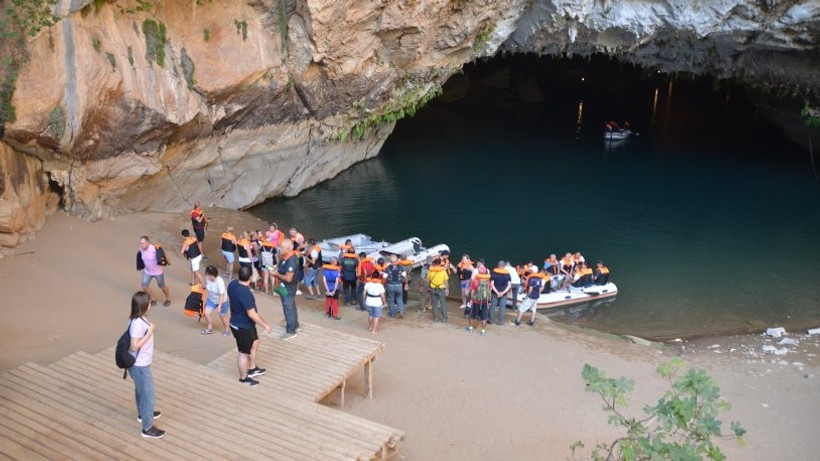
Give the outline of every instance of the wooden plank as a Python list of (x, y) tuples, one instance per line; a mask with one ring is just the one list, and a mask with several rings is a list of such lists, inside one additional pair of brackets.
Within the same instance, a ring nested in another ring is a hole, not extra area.
[[(310, 451), (300, 450), (299, 446), (277, 438), (272, 439), (268, 447), (261, 447), (258, 440), (268, 438), (271, 434), (257, 428), (250, 430), (241, 430), (236, 429), (226, 432), (226, 427), (236, 427), (236, 420), (225, 417), (226, 410), (235, 410), (235, 408), (245, 408), (239, 406), (213, 411), (203, 410), (197, 405), (190, 405), (190, 396), (179, 395), (177, 390), (172, 387), (158, 384), (161, 380), (156, 380), (158, 393), (170, 397), (162, 401), (167, 414), (188, 415), (188, 421), (197, 421), (197, 428), (187, 424), (168, 426), (179, 437), (190, 443), (199, 444), (203, 433), (219, 433), (220, 437), (209, 440), (209, 445), (218, 457), (235, 457), (242, 459), (267, 457), (280, 458), (284, 455), (291, 459), (311, 460)], [(209, 400), (224, 399), (224, 385), (214, 387), (214, 381), (210, 380), (193, 390), (191, 378), (195, 375), (185, 368), (186, 382), (185, 391), (199, 399), (210, 392)], [(91, 367), (106, 366), (103, 364), (86, 363)], [(271, 447), (276, 451), (275, 455), (270, 455)], [(76, 360), (84, 357), (71, 357)]]
[(104, 434), (117, 439), (129, 438), (143, 442), (139, 445), (163, 459), (172, 459), (176, 457), (183, 459), (198, 459), (188, 448), (177, 446), (173, 439), (163, 440), (163, 444), (151, 443), (139, 436), (139, 428), (133, 428), (138, 423), (126, 424), (120, 413), (117, 418), (110, 405), (104, 398), (112, 393), (98, 392), (89, 398), (87, 392), (76, 386), (72, 387), (57, 381), (64, 378), (58, 375), (48, 379), (43, 379), (55, 371), (31, 364), (27, 370), (15, 369), (8, 372), (4, 379), (13, 380), (27, 390), (26, 395), (35, 395), (43, 402), (55, 408), (51, 414), (60, 414), (61, 419), (72, 415), (88, 426), (97, 428)]
[(82, 437), (81, 442), (92, 445), (95, 449), (105, 452), (104, 445), (128, 452), (128, 439), (143, 441), (141, 454), (133, 454), (137, 459), (144, 458), (146, 451), (164, 459), (192, 459), (183, 448), (175, 451), (175, 445), (166, 443), (160, 444), (145, 443), (133, 426), (129, 428), (107, 416), (108, 410), (92, 401), (82, 398), (82, 392), (78, 389), (67, 390), (44, 378), (45, 372), (30, 374), (23, 373), (20, 368), (10, 371), (0, 378), (0, 382), (10, 389), (10, 384), (18, 389), (15, 400), (26, 404), (33, 412), (43, 417), (39, 422), (56, 430), (63, 432), (61, 428), (50, 424), (48, 420), (59, 414), (60, 421), (71, 422), (71, 432), (66, 434)]
[[(212, 379), (207, 379), (203, 384), (193, 380), (188, 381), (185, 386), (188, 391), (196, 393), (205, 392), (209, 389), (213, 390), (215, 381)], [(314, 426), (313, 421), (304, 417), (304, 414), (300, 423), (300, 427), (296, 428), (298, 431), (297, 438), (301, 438), (305, 428), (310, 429)], [(167, 362), (161, 362), (162, 359), (155, 361), (155, 366), (162, 367), (174, 368), (178, 365)], [(260, 423), (270, 425), (271, 421), (278, 422), (279, 415), (274, 414), (267, 419), (260, 420)], [(317, 444), (322, 440), (316, 441), (316, 434), (303, 436), (310, 438), (312, 449), (316, 450)], [(246, 395), (253, 395), (257, 394), (258, 388), (247, 389)], [(325, 442), (329, 444), (340, 444), (340, 440), (334, 439), (329, 439)], [(191, 375), (190, 371), (186, 365), (178, 371), (187, 371), (189, 376)], [(253, 402), (256, 407), (260, 406), (261, 402)], [(173, 374), (177, 374), (175, 370), (168, 370)], [(277, 409), (275, 406), (270, 409), (275, 412)], [(238, 387), (242, 387), (237, 383), (231, 383)], [(247, 402), (243, 402), (236, 405), (242, 404), (247, 406)], [(282, 434), (274, 434), (279, 438)], [(322, 449), (325, 445), (317, 445)], [(243, 415), (243, 420), (249, 416)], [(323, 431), (318, 435), (323, 436)], [(315, 453), (313, 457), (315, 460)]]
[(40, 461), (49, 461), (49, 458), (43, 456), (36, 452), (34, 452), (8, 437), (4, 434), (0, 440), (0, 451), (4, 455), (13, 460)]
[[(131, 456), (121, 450), (115, 449), (97, 441), (97, 431), (85, 425), (74, 425), (65, 420), (58, 421), (44, 416), (31, 410), (22, 404), (0, 397), (3, 401), (0, 405), (0, 420), (17, 422), (21, 426), (15, 431), (41, 443), (47, 443), (49, 448), (58, 448), (60, 453), (70, 455), (70, 458), (97, 459), (129, 459), (138, 460), (139, 456)], [(31, 406), (38, 406), (31, 403), (27, 402)], [(44, 407), (45, 411), (49, 411), (48, 407)]]
[[(66, 454), (71, 452), (76, 457), (77, 450), (71, 450), (49, 435), (47, 431), (39, 434), (33, 431), (16, 418), (22, 418), (4, 405), (0, 409), (0, 415), (4, 416), (0, 422), (0, 427), (4, 436), (13, 441), (20, 447), (20, 459), (27, 459), (33, 457), (42, 457), (43, 459), (58, 460), (69, 460)], [(29, 453), (22, 453), (27, 450)]]

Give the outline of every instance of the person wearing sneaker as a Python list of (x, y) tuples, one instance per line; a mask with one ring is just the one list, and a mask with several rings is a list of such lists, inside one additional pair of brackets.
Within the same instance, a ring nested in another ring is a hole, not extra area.
[(142, 424), (141, 436), (145, 438), (161, 438), (165, 435), (165, 431), (160, 430), (153, 425), (154, 419), (162, 414), (154, 411), (155, 399), (154, 384), (150, 366), (153, 360), (155, 326), (145, 317), (150, 309), (150, 296), (142, 290), (132, 295), (129, 329), (129, 333), (131, 337), (130, 354), (136, 358), (134, 365), (127, 370), (135, 384), (135, 396), (138, 415), (138, 419)]
[(384, 272), (384, 277), (386, 281), (387, 303), (389, 307), (388, 313), (391, 318), (397, 315), (403, 315), (404, 310), (403, 289), (407, 282), (407, 273), (405, 267), (399, 264), (398, 255), (390, 254), (390, 263)]
[(537, 270), (527, 276), (525, 283), (526, 291), (527, 295), (525, 299), (518, 307), (518, 314), (517, 318), (514, 322), (516, 326), (520, 325), (523, 315), (528, 311), (532, 312), (530, 321), (527, 322), (531, 326), (534, 324), (537, 306), (537, 303), (540, 297), (541, 291), (545, 283), (549, 283), (549, 279), (547, 275), (539, 273)]
[(207, 296), (205, 301), (203, 318), (206, 320), (206, 327), (201, 333), (206, 335), (213, 333), (213, 324), (211, 316), (215, 310), (219, 312), (219, 317), (223, 325), (223, 336), (230, 336), (230, 330), (228, 318), (229, 306), (224, 280), (218, 276), (218, 269), (214, 266), (208, 266), (205, 271), (206, 275), (206, 288)]
[(295, 301), (298, 285), (298, 280), (296, 276), (298, 269), (298, 256), (294, 253), (293, 241), (289, 239), (282, 240), (279, 250), (281, 257), (275, 274), (281, 284), (279, 293), (283, 308), (284, 315), (286, 322), (286, 332), (280, 339), (284, 341), (294, 338), (299, 327), (297, 309)]
[(231, 315), (230, 320), (230, 327), (236, 341), (238, 351), (237, 364), (239, 375), (239, 382), (252, 386), (259, 384), (253, 377), (262, 375), (267, 371), (258, 367), (256, 363), (256, 355), (259, 343), (256, 325), (262, 326), (268, 334), (272, 331), (271, 326), (262, 319), (257, 310), (254, 296), (250, 288), (250, 281), (252, 274), (252, 268), (243, 266), (239, 268), (238, 279), (231, 281), (227, 289)]
[(322, 265), (322, 254), (320, 246), (316, 243), (315, 239), (311, 238), (308, 241), (309, 249), (306, 254), (305, 260), (307, 267), (302, 283), (307, 289), (309, 294), (304, 297), (310, 300), (314, 300), (318, 299), (320, 293), (317, 279), (319, 270)]

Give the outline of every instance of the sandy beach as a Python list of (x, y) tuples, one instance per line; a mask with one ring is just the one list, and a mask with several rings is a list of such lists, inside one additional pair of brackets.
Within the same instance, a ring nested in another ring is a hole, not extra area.
[[(611, 441), (616, 434), (608, 425), (597, 396), (585, 391), (580, 374), (585, 362), (603, 369), (610, 376), (626, 376), (637, 381), (629, 409), (635, 415), (662, 395), (666, 384), (653, 373), (658, 363), (679, 356), (712, 374), (733, 406), (722, 418), (727, 429), (730, 420), (739, 420), (748, 431), (745, 447), (730, 441), (721, 444), (731, 460), (808, 460), (820, 458), (820, 439), (816, 436), (820, 421), (820, 338), (792, 335), (798, 342), (781, 355), (762, 352), (763, 345), (778, 345), (776, 341), (759, 337), (709, 338), (657, 347), (636, 344), (621, 338), (557, 324), (540, 315), (535, 327), (491, 326), (486, 337), (466, 333), (458, 306), (450, 305), (451, 324), (432, 323), (430, 314), (417, 314), (412, 299), (404, 320), (383, 320), (378, 337), (387, 347), (374, 366), (375, 399), (363, 400), (359, 378), (351, 381), (347, 411), (406, 431), (399, 453), (402, 460), (568, 459), (570, 444), (581, 439), (589, 448), (597, 441)], [(185, 214), (133, 213), (93, 224), (58, 212), (37, 235), (0, 261), (0, 290), (3, 294), (5, 315), (0, 331), (0, 373), (28, 362), (46, 364), (79, 350), (94, 353), (112, 347), (126, 325), (131, 294), (140, 288), (140, 273), (135, 270), (135, 257), (139, 237), (146, 234), (173, 254), (166, 276), (173, 300), (171, 307), (156, 306), (150, 314), (157, 326), (156, 349), (204, 364), (235, 348), (234, 340), (217, 335), (200, 335), (202, 325), (183, 315), (183, 301), (189, 290), (187, 262), (179, 256), (179, 230), (191, 224)], [(239, 229), (264, 229), (266, 225), (247, 213), (224, 210), (206, 210), (211, 219), (205, 253), (221, 272), (225, 265), (217, 249), (218, 234), (229, 224)], [(322, 304), (299, 298), (299, 320), (368, 337), (365, 314), (343, 306), (341, 322), (324, 318)], [(284, 320), (279, 299), (256, 293), (261, 315), (271, 323)], [(122, 377), (112, 362), (111, 380)], [(276, 363), (261, 364), (275, 374)]]

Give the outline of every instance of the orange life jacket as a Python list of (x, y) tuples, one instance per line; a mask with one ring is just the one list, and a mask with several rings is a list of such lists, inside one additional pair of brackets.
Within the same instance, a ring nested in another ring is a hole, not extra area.
[(185, 252), (186, 259), (192, 259), (202, 254), (199, 248), (197, 238), (195, 237), (188, 237), (183, 241), (183, 246), (187, 248)]

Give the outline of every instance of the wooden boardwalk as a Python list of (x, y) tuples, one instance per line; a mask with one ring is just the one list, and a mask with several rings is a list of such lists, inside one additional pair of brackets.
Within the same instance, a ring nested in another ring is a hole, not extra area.
[[(344, 407), (346, 381), (360, 368), (364, 368), (364, 379), (365, 397), (372, 398), (373, 389), (372, 374), (372, 364), (377, 355), (385, 349), (383, 343), (330, 329), (304, 323), (296, 338), (283, 342), (276, 339), (286, 331), (282, 327), (274, 328), (270, 338), (262, 338), (257, 355), (257, 363), (270, 371), (264, 378), (264, 382), (309, 400), (319, 402), (335, 390), (337, 406)], [(208, 365), (212, 369), (232, 376), (237, 375), (236, 366), (236, 352), (232, 350)]]
[[(314, 387), (310, 393), (297, 390), (299, 386), (324, 380), (330, 387), (343, 382), (356, 370), (344, 373), (341, 367), (333, 368), (338, 374), (334, 380), (331, 372), (316, 373), (323, 378), (310, 378), (313, 369), (291, 369), (285, 375), (282, 360), (303, 363), (299, 358), (262, 354), (269, 372), (259, 380), (263, 383), (253, 388), (238, 383), (235, 370), (227, 373), (219, 367), (223, 358), (206, 367), (157, 351), (152, 369), (157, 393), (157, 409), (164, 413), (156, 424), (169, 432), (163, 440), (148, 440), (140, 438), (131, 379), (123, 380), (113, 363), (113, 348), (98, 354), (76, 353), (47, 366), (27, 364), (0, 375), (0, 459), (41, 460), (85, 459), (92, 460), (200, 460), (204, 459), (349, 460), (387, 459), (393, 455), (404, 435), (401, 431), (315, 403), (321, 394), (328, 395), (335, 387), (323, 392)], [(285, 352), (308, 350), (311, 336), (320, 334), (324, 329), (306, 325), (305, 332), (286, 344)], [(344, 334), (328, 331), (328, 337), (342, 339)], [(280, 342), (264, 337), (262, 344)], [(271, 345), (264, 350), (284, 351)], [(347, 350), (337, 344), (340, 355)], [(290, 380), (276, 378), (292, 374)]]

